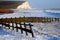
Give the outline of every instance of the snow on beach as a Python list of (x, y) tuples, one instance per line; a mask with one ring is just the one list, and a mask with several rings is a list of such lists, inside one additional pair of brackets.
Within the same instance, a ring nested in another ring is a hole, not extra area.
[[(58, 35), (53, 35), (55, 34), (50, 35), (52, 34), (48, 32), (50, 32), (55, 31), (57, 28), (54, 30), (55, 27), (50, 26), (52, 27), (46, 27), (49, 26), (43, 23), (31, 23), (35, 26), (31, 27), (33, 28), (34, 36), (36, 37), (33, 38), (29, 32), (27, 37), (25, 33), (21, 34), (21, 33), (20, 29), (19, 32), (16, 32), (15, 28), (14, 30), (6, 28), (5, 27), (5, 26), (0, 28), (0, 39), (3, 40), (55, 40), (53, 39), (58, 40), (56, 39), (60, 40), (60, 37), (59, 39)], [(58, 30), (56, 31), (59, 31), (60, 29)], [(50, 25), (51, 25), (51, 24), (50, 23)], [(46, 26), (45, 27), (45, 25), (46, 25)], [(49, 29), (48, 30), (48, 28), (49, 28)]]
[(53, 22), (51, 23), (34, 23), (34, 25), (38, 31), (39, 32), (52, 35), (53, 36), (59, 37), (58, 36), (60, 37), (60, 30), (59, 32), (60, 28), (60, 22)]
[[(0, 39), (3, 40), (37, 40), (41, 39), (42, 40), (46, 40), (42, 38), (44, 37), (42, 35), (41, 37), (37, 35), (36, 38), (34, 38), (27, 36), (24, 34), (22, 34), (18, 32), (18, 33), (14, 31), (11, 30), (7, 31), (9, 30), (4, 30), (6, 31), (10, 34), (4, 35), (0, 35)], [(2, 32), (3, 32), (3, 31), (2, 30)], [(6, 32), (5, 31), (5, 33), (6, 33)]]

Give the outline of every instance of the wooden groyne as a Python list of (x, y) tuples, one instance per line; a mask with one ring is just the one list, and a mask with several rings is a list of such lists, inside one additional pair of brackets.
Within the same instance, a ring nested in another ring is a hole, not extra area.
[(5, 21), (8, 22), (6, 21), (11, 22), (9, 21), (13, 22), (17, 22), (15, 23), (22, 22), (43, 22), (41, 23), (50, 22), (60, 22), (60, 18), (56, 18), (48, 17), (22, 17), (16, 18), (17, 17), (13, 18), (1, 18), (0, 21), (5, 22)]
[[(24, 22), (22, 23), (23, 22), (18, 23), (14, 22), (16, 23), (12, 22), (5, 22), (7, 21), (3, 22), (0, 22), (1, 25), (3, 26), (3, 25), (7, 27), (9, 28), (7, 29), (11, 29), (11, 27), (13, 31), (15, 28), (17, 33), (20, 28), (21, 31), (21, 33), (22, 35), (24, 30), (27, 36), (29, 32), (30, 34), (31, 32), (32, 37), (34, 37), (34, 34), (32, 28), (33, 25), (30, 23), (28, 23), (28, 24)], [(12, 25), (9, 24), (11, 23)], [(14, 26), (14, 24), (15, 24), (15, 25)], [(19, 25), (19, 26), (18, 27), (18, 25)]]
[[(33, 22), (31, 23), (36, 22), (40, 22), (44, 23), (49, 22), (60, 22), (60, 18), (54, 18), (42, 17), (22, 17), (16, 18), (17, 17), (13, 18), (1, 18), (0, 20), (0, 24), (3, 26), (4, 25), (10, 29), (12, 26), (12, 30), (14, 30), (16, 27), (16, 31), (17, 33), (19, 28), (20, 29), (22, 34), (24, 30), (26, 34), (27, 36), (29, 32), (30, 34), (31, 32), (32, 37), (34, 37), (34, 34), (32, 28), (33, 25), (29, 22)], [(10, 25), (11, 22), (12, 25)], [(28, 23), (28, 24), (27, 25), (27, 23)], [(15, 25), (14, 26), (14, 24), (15, 24)], [(18, 25), (19, 25), (19, 26), (18, 27)]]

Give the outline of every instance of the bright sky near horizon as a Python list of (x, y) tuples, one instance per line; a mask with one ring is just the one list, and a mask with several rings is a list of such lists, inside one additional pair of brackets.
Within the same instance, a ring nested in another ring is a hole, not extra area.
[(29, 2), (31, 7), (39, 8), (48, 9), (52, 8), (56, 8), (60, 9), (60, 0), (28, 0), (28, 2)]

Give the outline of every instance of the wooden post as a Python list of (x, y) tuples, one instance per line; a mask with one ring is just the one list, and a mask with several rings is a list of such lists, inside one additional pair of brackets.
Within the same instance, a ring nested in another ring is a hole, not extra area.
[(15, 23), (16, 25), (16, 32), (18, 32), (18, 28), (17, 23)]
[[(42, 17), (40, 18), (42, 19)], [(42, 20), (40, 21), (42, 22)]]
[[(5, 24), (8, 23), (9, 26), (10, 20), (9, 22), (9, 19), (8, 21), (6, 17), (5, 19), (7, 20), (3, 22), (5, 22)], [(7, 27), (9, 28), (7, 29), (10, 29), (10, 26)]]
[(51, 19), (50, 17), (50, 21), (51, 23)]
[(20, 22), (21, 33), (22, 35), (23, 32), (21, 23)]
[(2, 17), (0, 22), (2, 23), (1, 26), (3, 26), (2, 19), (3, 19)]
[(58, 21), (59, 23), (59, 19), (58, 17)]
[(53, 22), (53, 18), (51, 18), (51, 22)]
[(4, 22), (4, 21), (2, 17), (2, 27)]
[(26, 34), (27, 35), (28, 35), (27, 32), (26, 27), (26, 23), (24, 21), (24, 25), (26, 32), (25, 30)]
[(56, 19), (55, 17), (55, 21), (56, 23)]
[(43, 16), (43, 21), (45, 24), (45, 18)]
[(51, 17), (51, 21), (52, 23), (52, 19)]
[(11, 18), (12, 22), (11, 20), (12, 26), (12, 30), (14, 30), (14, 23), (12, 19), (12, 16)]
[(32, 36), (33, 38), (34, 36), (34, 35), (31, 27), (34, 26), (29, 23), (30, 29), (32, 33), (31, 32)]
[(12, 30), (14, 30), (14, 23), (12, 21)]
[(18, 27), (16, 21), (17, 21), (15, 16), (15, 20), (16, 28), (16, 32), (18, 32)]
[[(10, 24), (10, 21), (6, 18), (8, 25)], [(8, 26), (9, 28), (10, 30), (10, 26)]]
[(46, 18), (46, 23), (48, 20), (46, 16)]

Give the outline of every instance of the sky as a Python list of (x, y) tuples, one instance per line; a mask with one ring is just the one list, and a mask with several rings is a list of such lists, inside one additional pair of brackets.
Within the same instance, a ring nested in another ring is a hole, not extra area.
[(60, 9), (60, 0), (28, 0), (28, 1), (30, 5), (30, 6), (34, 8), (35, 6), (35, 8), (46, 9), (56, 8)]

